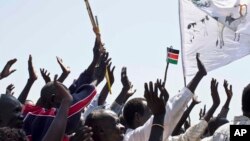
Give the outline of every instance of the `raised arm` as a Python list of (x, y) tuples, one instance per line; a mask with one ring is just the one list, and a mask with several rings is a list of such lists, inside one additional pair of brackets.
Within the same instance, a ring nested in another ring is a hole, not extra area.
[[(108, 83), (106, 82), (105, 86), (103, 88), (100, 93), (100, 95), (98, 99), (98, 105), (104, 105), (109, 92)], [(110, 62), (107, 67), (107, 71), (109, 76), (110, 84), (112, 86), (114, 82), (115, 78), (114, 80), (114, 72), (115, 66), (112, 67), (112, 71), (111, 68), (112, 62)]]
[(229, 109), (229, 105), (232, 97), (233, 95), (232, 86), (231, 84), (228, 88), (228, 84), (227, 80), (224, 80), (224, 84), (223, 84), (227, 97), (227, 99), (219, 114), (218, 113), (217, 118), (227, 118), (227, 116)]
[(18, 98), (19, 101), (23, 104), (24, 104), (28, 96), (28, 94), (33, 84), (37, 79), (37, 76), (34, 70), (33, 64), (32, 61), (32, 57), (33, 56), (29, 55), (28, 65), (29, 77), (25, 86)]
[(16, 71), (16, 69), (10, 70), (11, 66), (18, 60), (16, 59), (12, 59), (8, 61), (0, 74), (0, 80), (7, 77), (11, 74)]
[(204, 120), (206, 120), (208, 122), (213, 115), (218, 106), (219, 106), (220, 102), (220, 98), (218, 92), (218, 83), (216, 79), (212, 78), (211, 83), (211, 94), (213, 102), (213, 104), (206, 114), (205, 113)]
[(63, 60), (61, 58), (57, 57), (56, 56), (57, 60), (57, 61), (59, 65), (62, 70), (62, 74), (61, 75), (58, 79), (59, 82), (64, 83), (62, 82), (66, 79), (70, 72), (70, 68), (65, 66), (63, 63)]
[[(132, 84), (129, 80), (127, 75), (127, 71), (126, 67), (123, 67), (121, 73), (121, 80), (123, 87), (120, 93), (115, 100), (115, 101), (111, 106), (111, 110), (115, 111), (118, 115), (119, 114), (122, 108), (122, 106), (128, 99), (130, 97), (137, 91), (135, 90), (132, 91), (133, 86)], [(115, 108), (116, 106), (121, 107), (119, 108)]]
[[(199, 59), (199, 55), (197, 53), (196, 57), (198, 69), (196, 76), (195, 75), (193, 79), (188, 85), (186, 89), (186, 87), (181, 90), (178, 94), (168, 100), (168, 102), (166, 105), (166, 115), (164, 119), (164, 127), (164, 131), (163, 140), (167, 140), (169, 136), (172, 132), (180, 119), (184, 112), (184, 108), (191, 99), (194, 91), (198, 85), (200, 81), (207, 73), (204, 66)], [(129, 141), (134, 139), (141, 140), (148, 140), (150, 132), (149, 130), (152, 125), (152, 118), (150, 118), (145, 124), (137, 129), (131, 133), (129, 137)], [(163, 85), (162, 89), (165, 89)]]
[(192, 110), (194, 106), (200, 103), (201, 102), (196, 100), (198, 99), (195, 97), (193, 97), (192, 103), (190, 105), (185, 111), (182, 116), (175, 128), (172, 133), (172, 136), (175, 136), (180, 134), (180, 130), (182, 126), (183, 124), (184, 126), (184, 124), (189, 116), (189, 115)]
[(98, 64), (99, 61), (101, 57), (100, 47), (101, 45), (100, 39), (99, 41), (96, 37), (95, 42), (95, 44), (93, 50), (93, 59), (91, 63), (87, 69), (86, 72), (88, 75), (92, 76), (94, 72), (95, 68)]
[(93, 82), (93, 78), (92, 76), (94, 75), (96, 67), (100, 66), (101, 55), (105, 53), (101, 53), (100, 48), (100, 44), (101, 46), (100, 40), (99, 40), (96, 38), (95, 44), (93, 50), (93, 59), (91, 63), (86, 70), (81, 73), (80, 75), (73, 83), (69, 88), (71, 93), (73, 93), (80, 87), (85, 84), (89, 84)]
[(55, 76), (54, 80), (54, 84), (56, 88), (56, 99), (60, 100), (61, 102), (60, 106), (56, 115), (50, 126), (42, 140), (43, 141), (62, 141), (65, 132), (67, 121), (67, 116), (71, 103), (73, 100), (73, 98), (67, 89), (65, 89), (63, 85), (58, 82), (57, 81), (57, 76)]
[(201, 80), (207, 73), (205, 68), (203, 64), (200, 60), (199, 56), (200, 56), (198, 52), (196, 55), (196, 56), (198, 71), (192, 80), (188, 85), (187, 88), (193, 93), (194, 93), (196, 88)]
[(175, 141), (179, 140), (186, 141), (195, 141), (200, 140), (201, 137), (208, 125), (208, 122), (212, 116), (218, 106), (219, 106), (220, 100), (217, 89), (218, 88), (218, 84), (216, 80), (214, 79), (212, 79), (211, 84), (211, 95), (213, 100), (213, 104), (206, 114), (205, 113), (204, 120), (202, 120), (197, 124), (194, 125), (189, 128), (188, 129), (185, 133), (178, 136), (174, 136), (170, 138), (169, 137), (169, 141)]
[(148, 107), (151, 109), (152, 113), (154, 116), (152, 125), (151, 130), (150, 136), (148, 141), (161, 141), (163, 140), (164, 122), (164, 118), (166, 110), (165, 111), (165, 106), (169, 96), (165, 94), (168, 94), (166, 93), (161, 93), (159, 97), (158, 94), (158, 90), (160, 86), (156, 83), (155, 82), (154, 88), (152, 81), (151, 83), (150, 81), (149, 86), (146, 82), (144, 86), (145, 87), (144, 94), (145, 99), (146, 97)]

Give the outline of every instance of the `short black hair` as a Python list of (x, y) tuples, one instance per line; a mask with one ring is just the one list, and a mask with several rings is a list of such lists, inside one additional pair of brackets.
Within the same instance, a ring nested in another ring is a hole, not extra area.
[(100, 125), (101, 127), (100, 122), (101, 122), (108, 116), (110, 116), (106, 114), (112, 110), (102, 109), (97, 109), (93, 111), (86, 117), (85, 124), (83, 125), (90, 127), (92, 127), (92, 131), (93, 133), (92, 137), (94, 141), (99, 141), (101, 140), (99, 134), (100, 129), (101, 131)]
[(250, 101), (249, 103), (250, 99), (250, 84), (248, 84), (244, 89), (242, 95), (242, 111), (245, 112), (250, 112)]
[(123, 111), (123, 116), (128, 127), (131, 128), (133, 127), (133, 124), (135, 113), (139, 113), (140, 115), (144, 115), (145, 111), (145, 106), (143, 105), (143, 101), (147, 101), (143, 98), (134, 98), (130, 100), (125, 104)]
[(21, 129), (11, 128), (7, 127), (3, 127), (1, 128), (0, 129), (0, 141), (28, 141), (26, 137), (25, 132)]

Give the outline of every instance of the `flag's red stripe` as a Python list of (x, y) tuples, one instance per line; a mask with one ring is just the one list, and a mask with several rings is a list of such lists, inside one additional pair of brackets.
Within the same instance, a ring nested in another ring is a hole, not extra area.
[(168, 53), (168, 58), (172, 58), (178, 60), (178, 54)]

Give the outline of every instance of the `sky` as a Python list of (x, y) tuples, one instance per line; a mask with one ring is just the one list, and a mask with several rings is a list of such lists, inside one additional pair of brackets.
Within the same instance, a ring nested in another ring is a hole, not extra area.
[[(92, 50), (94, 45), (95, 38), (85, 5), (84, 0), (7, 0), (0, 0), (0, 69), (2, 69), (8, 60), (15, 58), (18, 60), (13, 66), (17, 71), (7, 78), (2, 80), (0, 86), (1, 93), (5, 93), (5, 88), (12, 82), (15, 86), (14, 90), (16, 98), (20, 93), (26, 84), (28, 77), (28, 57), (30, 53), (33, 57), (33, 64), (39, 79), (34, 84), (29, 94), (28, 99), (35, 101), (38, 99), (42, 87), (45, 83), (41, 77), (39, 69), (44, 68), (50, 72), (52, 79), (55, 74), (61, 74), (61, 70), (56, 60), (56, 56), (61, 57), (66, 65), (70, 67), (71, 71), (69, 77), (64, 81), (68, 87), (78, 75), (87, 68), (92, 60), (93, 56)], [(123, 66), (127, 66), (127, 74), (137, 91), (133, 97), (142, 97), (143, 95), (145, 82), (154, 81), (158, 78), (163, 79), (166, 65), (166, 47), (171, 46), (177, 49), (181, 50), (178, 9), (178, 1), (174, 0), (170, 1), (164, 0), (160, 0), (156, 1), (148, 0), (89, 0), (94, 14), (97, 15), (102, 36), (102, 39), (115, 67), (115, 82), (112, 88), (113, 94), (108, 96), (107, 102), (111, 103), (119, 93), (122, 87), (120, 80), (121, 70)], [(221, 103), (215, 114), (217, 114), (226, 100), (226, 95), (224, 91), (223, 84), (224, 79), (227, 79), (229, 83), (233, 85), (233, 97), (230, 106), (230, 110), (227, 119), (232, 120), (234, 115), (241, 115), (241, 94), (244, 87), (249, 83), (250, 73), (249, 61), (250, 57), (247, 56), (230, 64), (210, 72), (200, 83), (195, 93), (202, 102), (201, 104), (197, 105), (191, 113), (191, 117), (192, 123), (197, 123), (199, 110), (205, 103), (209, 108), (212, 103), (212, 99), (210, 95), (210, 82), (212, 78), (216, 78), (219, 82), (219, 91), (221, 99)], [(166, 87), (171, 96), (177, 94), (184, 86), (181, 57), (180, 55), (178, 65), (169, 65)], [(105, 81), (96, 88), (100, 91)], [(192, 77), (187, 77), (188, 83)]]

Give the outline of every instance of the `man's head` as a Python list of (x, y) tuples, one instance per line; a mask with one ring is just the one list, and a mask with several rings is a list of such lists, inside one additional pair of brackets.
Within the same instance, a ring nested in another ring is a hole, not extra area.
[(97, 141), (122, 141), (124, 137), (125, 129), (124, 131), (124, 126), (120, 124), (119, 118), (118, 118), (117, 114), (109, 110), (99, 109), (101, 110), (96, 110), (87, 116), (85, 123), (86, 126), (92, 127), (93, 135), (93, 139)]
[[(53, 107), (59, 108), (60, 104), (60, 101), (56, 94), (56, 88), (53, 81), (52, 82), (48, 82), (41, 90), (41, 92), (39, 102), (40, 105), (38, 105), (47, 109), (49, 109)], [(67, 89), (67, 87), (63, 85), (66, 89)]]
[(244, 89), (242, 95), (242, 110), (244, 115), (248, 115), (249, 117), (250, 113), (250, 101), (249, 103), (250, 99), (250, 84), (248, 84)]
[(135, 129), (136, 128), (143, 125), (150, 117), (152, 114), (150, 110), (147, 106), (147, 103), (145, 99), (143, 98), (136, 98), (129, 100), (125, 105), (123, 111), (123, 116), (125, 120), (128, 127), (129, 128)]
[(23, 117), (21, 111), (22, 111), (22, 107), (20, 102), (13, 96), (11, 95), (1, 94), (0, 97), (0, 127), (20, 128), (22, 128), (23, 124)]

